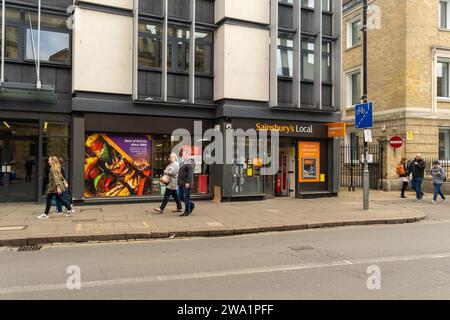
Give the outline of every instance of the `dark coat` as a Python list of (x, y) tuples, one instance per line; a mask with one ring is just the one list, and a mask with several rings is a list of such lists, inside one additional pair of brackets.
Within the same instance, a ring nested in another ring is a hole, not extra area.
[(178, 177), (178, 185), (183, 186), (188, 183), (189, 184), (190, 184), (191, 189), (194, 182), (194, 167), (195, 165), (193, 160), (191, 159), (187, 159), (189, 160), (184, 161), (181, 166), (179, 170)]
[(413, 160), (410, 165), (409, 167), (408, 174), (412, 174), (413, 178), (424, 178), (424, 173), (426, 164), (425, 161), (421, 160), (418, 161), (414, 160)]

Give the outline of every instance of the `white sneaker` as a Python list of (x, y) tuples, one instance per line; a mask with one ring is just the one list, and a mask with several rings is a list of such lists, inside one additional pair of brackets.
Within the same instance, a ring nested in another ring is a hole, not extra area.
[(41, 220), (44, 220), (49, 218), (50, 217), (46, 214), (44, 213), (40, 215), (37, 217), (37, 218)]
[(435, 200), (432, 201), (434, 205), (437, 205), (438, 204), (437, 201), (433, 201)]
[(447, 199), (443, 199), (442, 202), (442, 203), (446, 203), (447, 201)]
[(71, 211), (70, 209), (66, 214), (67, 217), (71, 217), (73, 213), (74, 215), (75, 212), (75, 210), (72, 205)]
[(61, 212), (55, 211), (54, 214), (59, 216), (63, 214), (62, 210)]

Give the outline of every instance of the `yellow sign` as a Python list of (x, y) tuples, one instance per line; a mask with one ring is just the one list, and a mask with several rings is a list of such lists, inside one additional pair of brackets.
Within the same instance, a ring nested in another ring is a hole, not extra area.
[(344, 138), (346, 134), (346, 123), (342, 122), (338, 122), (340, 123), (333, 123), (327, 124), (328, 128), (328, 137), (331, 138)]
[(320, 182), (325, 182), (326, 180), (326, 175), (325, 174), (321, 174), (320, 177)]
[(413, 132), (412, 131), (408, 131), (407, 134), (407, 139), (408, 141), (412, 141), (413, 139)]

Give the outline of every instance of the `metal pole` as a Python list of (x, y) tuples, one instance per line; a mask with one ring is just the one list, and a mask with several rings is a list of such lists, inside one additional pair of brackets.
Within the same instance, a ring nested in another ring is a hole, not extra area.
[[(367, 29), (368, 2), (367, 0), (363, 0), (363, 98), (363, 103), (368, 103), (368, 78), (367, 55), (367, 35), (368, 27)], [(368, 155), (368, 143), (364, 136), (364, 159), (363, 182), (363, 210), (370, 210), (369, 201), (369, 178)]]
[(40, 58), (41, 38), (41, 0), (38, 0), (38, 27), (37, 52), (37, 81), (36, 85), (38, 89), (41, 89), (40, 69)]
[(0, 85), (4, 83), (5, 59), (5, 46), (6, 40), (5, 42), (6, 30), (6, 20), (5, 13), (6, 9), (5, 4), (6, 0), (2, 0), (2, 18), (1, 16), (2, 22), (2, 27), (1, 32), (2, 36), (1, 55), (1, 66)]

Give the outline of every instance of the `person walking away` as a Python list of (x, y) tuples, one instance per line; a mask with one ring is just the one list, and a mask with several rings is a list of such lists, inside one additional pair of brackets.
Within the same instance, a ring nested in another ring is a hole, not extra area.
[[(61, 171), (62, 176), (66, 182), (67, 184), (68, 182), (68, 177), (66, 169), (64, 166), (64, 160), (61, 156), (58, 160), (60, 165)], [(55, 199), (56, 205), (56, 214), (61, 214), (63, 213), (62, 202), (57, 198)], [(71, 198), (69, 192), (69, 190), (65, 190), (61, 195), (61, 197), (65, 199), (69, 202), (72, 203)]]
[(170, 156), (170, 163), (164, 171), (164, 175), (169, 176), (169, 183), (166, 187), (164, 198), (159, 208), (154, 208), (155, 211), (161, 214), (163, 214), (171, 196), (173, 197), (177, 205), (177, 209), (172, 212), (182, 212), (183, 210), (182, 205), (180, 199), (178, 195), (178, 176), (180, 168), (178, 161), (178, 157), (174, 152)]
[(439, 195), (445, 203), (446, 199), (446, 198), (441, 189), (442, 188), (442, 184), (446, 181), (446, 175), (445, 171), (440, 165), (439, 161), (433, 161), (433, 166), (431, 170), (432, 180), (434, 187), (434, 191), (433, 204), (437, 205), (437, 201), (438, 195)]
[(48, 219), (51, 206), (51, 202), (53, 197), (57, 197), (68, 210), (67, 216), (71, 216), (75, 211), (72, 205), (65, 199), (60, 196), (65, 190), (65, 186), (63, 178), (61, 173), (60, 166), (59, 162), (57, 157), (53, 156), (49, 158), (48, 163), (50, 167), (49, 180), (47, 194), (46, 208), (44, 213), (39, 216), (38, 215), (38, 219)]
[(185, 209), (184, 213), (179, 216), (183, 216), (181, 217), (189, 216), (195, 208), (195, 204), (190, 200), (191, 192), (193, 186), (194, 180), (194, 168), (195, 164), (188, 151), (184, 151), (183, 156), (183, 160), (179, 171), (178, 180), (178, 186), (179, 196), (180, 200), (185, 203)]
[(421, 154), (417, 154), (415, 158), (412, 162), (410, 166), (409, 165), (408, 175), (412, 175), (411, 186), (411, 188), (415, 190), (416, 192), (416, 199), (419, 203), (423, 198), (424, 194), (422, 191), (422, 185), (424, 177), (424, 173), (426, 164), (424, 160), (423, 161), (422, 156)]
[(34, 161), (30, 158), (26, 161), (25, 165), (26, 177), (26, 182), (31, 182), (32, 180), (32, 175), (34, 163)]
[(396, 172), (400, 179), (402, 184), (401, 193), (401, 198), (406, 198), (405, 193), (407, 189), (409, 183), (408, 176), (408, 165), (407, 160), (404, 156), (396, 167)]

